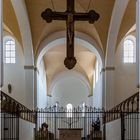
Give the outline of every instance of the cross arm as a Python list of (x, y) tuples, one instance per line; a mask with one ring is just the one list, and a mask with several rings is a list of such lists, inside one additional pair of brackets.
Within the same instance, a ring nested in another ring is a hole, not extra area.
[(43, 13), (42, 11), (41, 17), (45, 20), (47, 20), (45, 21), (49, 23), (53, 21), (51, 20), (67, 20), (67, 16), (66, 12), (58, 12), (52, 11), (52, 10), (48, 8), (49, 9), (46, 9)]
[(89, 21), (89, 23), (93, 24), (94, 22), (98, 20), (100, 16), (98, 16), (100, 15), (93, 10), (91, 10), (87, 13), (75, 13), (74, 16), (74, 20), (77, 21)]

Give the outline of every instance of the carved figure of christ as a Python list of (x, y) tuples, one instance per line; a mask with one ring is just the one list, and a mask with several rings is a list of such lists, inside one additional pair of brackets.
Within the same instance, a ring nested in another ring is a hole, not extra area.
[(64, 20), (66, 21), (66, 25), (67, 29), (66, 34), (67, 39), (66, 40), (67, 42), (66, 57), (64, 61), (65, 66), (69, 69), (71, 69), (75, 66), (77, 62), (75, 57), (74, 56), (74, 22), (77, 21), (89, 21), (90, 24), (92, 24), (99, 19), (100, 15), (93, 10), (91, 10), (87, 13), (76, 13), (74, 8), (75, 2), (74, 4), (74, 0), (67, 0), (67, 10), (64, 12), (59, 12), (53, 11), (49, 8), (44, 11), (41, 15), (44, 20), (48, 23), (52, 22), (54, 20)]

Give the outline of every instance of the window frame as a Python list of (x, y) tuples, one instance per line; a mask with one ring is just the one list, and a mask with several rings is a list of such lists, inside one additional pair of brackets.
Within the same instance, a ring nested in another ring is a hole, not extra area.
[[(123, 42), (123, 63), (126, 64), (132, 64), (136, 63), (136, 40), (135, 36), (130, 35), (126, 37)], [(127, 47), (125, 45), (126, 41), (131, 41), (132, 44), (133, 42), (133, 47), (132, 45), (133, 49), (131, 51), (131, 48), (126, 49), (125, 47)], [(127, 51), (129, 52), (126, 52)]]
[(4, 48), (4, 63), (7, 64), (16, 64), (16, 43), (15, 39), (11, 36), (5, 36), (4, 39), (3, 43), (5, 44), (3, 44)]

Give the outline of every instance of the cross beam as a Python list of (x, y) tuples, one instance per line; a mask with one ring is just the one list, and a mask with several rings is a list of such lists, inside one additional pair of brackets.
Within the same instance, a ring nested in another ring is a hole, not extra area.
[(64, 12), (57, 12), (53, 11), (49, 8), (44, 11), (41, 15), (44, 20), (48, 23), (50, 23), (54, 20), (62, 20), (66, 21), (67, 33), (67, 47), (66, 51), (67, 55), (64, 61), (65, 66), (69, 69), (72, 69), (75, 65), (77, 62), (75, 57), (74, 56), (74, 22), (77, 21), (87, 21), (91, 24), (92, 24), (99, 19), (100, 15), (93, 10), (91, 10), (87, 13), (76, 13), (74, 9), (74, 0), (67, 0), (67, 10)]

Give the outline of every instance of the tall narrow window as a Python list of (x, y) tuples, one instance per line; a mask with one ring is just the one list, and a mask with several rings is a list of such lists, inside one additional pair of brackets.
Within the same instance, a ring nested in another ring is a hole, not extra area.
[(85, 117), (86, 105), (84, 101), (82, 104), (82, 117)]
[(93, 83), (93, 88), (95, 88), (95, 82), (96, 80), (95, 71), (94, 69), (93, 76), (94, 76), (93, 79), (94, 80)]
[(5, 46), (5, 63), (16, 63), (16, 53), (15, 44), (15, 40), (11, 38), (7, 38), (9, 39), (6, 39), (4, 46)]
[(70, 118), (72, 117), (72, 111), (73, 107), (72, 104), (67, 104), (66, 109), (67, 107), (67, 117)]
[(135, 61), (135, 52), (134, 45), (134, 41), (130, 39), (126, 39), (124, 42), (124, 48), (123, 55), (123, 59), (124, 63), (134, 63)]
[(96, 76), (95, 74), (96, 78), (96, 83), (98, 81), (99, 73), (99, 66), (98, 61), (97, 59), (95, 68), (95, 72)]

